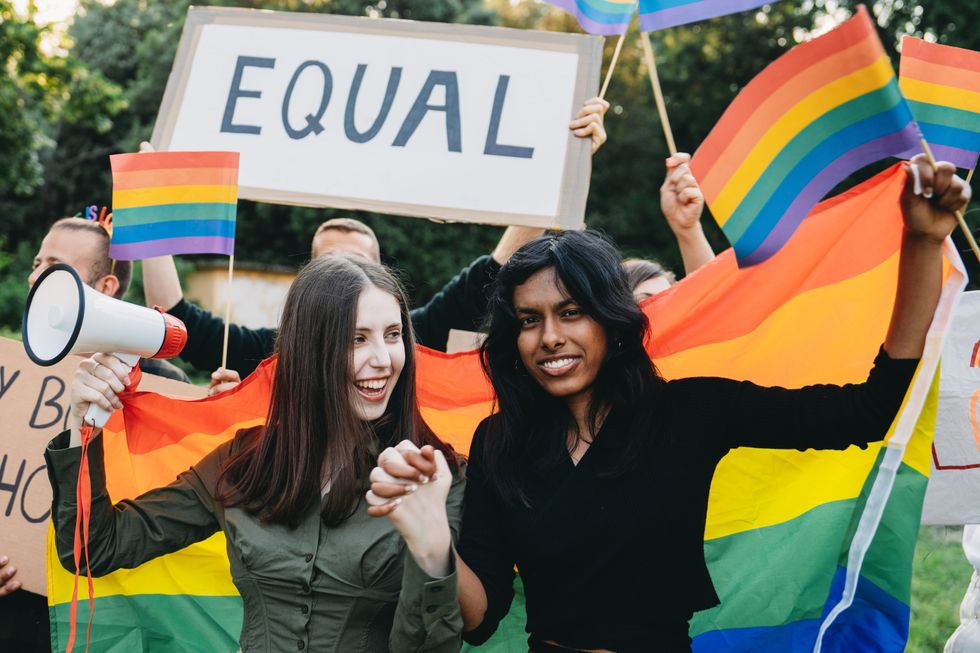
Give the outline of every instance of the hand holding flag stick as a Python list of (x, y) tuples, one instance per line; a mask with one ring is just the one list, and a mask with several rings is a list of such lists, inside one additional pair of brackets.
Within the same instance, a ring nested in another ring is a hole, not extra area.
[[(980, 249), (970, 230), (965, 221), (962, 210), (956, 210), (955, 214), (957, 221), (969, 244), (976, 258), (980, 263)], [(924, 138), (921, 141), (922, 149), (926, 156), (930, 165), (935, 173), (937, 169), (937, 163), (929, 145)], [(966, 178), (965, 183), (969, 186), (973, 171), (971, 168)]]

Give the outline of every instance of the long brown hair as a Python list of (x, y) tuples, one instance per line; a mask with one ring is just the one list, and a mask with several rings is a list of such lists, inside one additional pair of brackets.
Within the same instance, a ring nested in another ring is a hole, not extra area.
[[(330, 490), (321, 515), (329, 525), (338, 525), (354, 513), (366, 487), (380, 447), (407, 439), (419, 445), (430, 444), (444, 451), (451, 466), (456, 462), (450, 448), (438, 440), (421, 418), (415, 391), (415, 344), (404, 292), (395, 277), (382, 266), (355, 255), (337, 253), (316, 258), (302, 269), (289, 290), (276, 342), (278, 361), (274, 375), (271, 401), (266, 426), (238, 432), (237, 451), (229, 459), (222, 471), (217, 499), (226, 505), (238, 505), (266, 521), (296, 527), (309, 507), (320, 500), (323, 481), (329, 480)], [(361, 419), (355, 411), (351, 366), (358, 300), (363, 290), (373, 286), (393, 295), (399, 304), (406, 361), (392, 393), (384, 416), (372, 424)]]

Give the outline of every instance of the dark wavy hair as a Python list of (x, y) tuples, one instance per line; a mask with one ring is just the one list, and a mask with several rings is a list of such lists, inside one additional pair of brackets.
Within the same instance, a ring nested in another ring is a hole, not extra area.
[(596, 439), (600, 418), (610, 409), (628, 421), (610, 437), (622, 438), (602, 475), (616, 477), (635, 467), (646, 438), (642, 438), (650, 410), (638, 410), (654, 388), (664, 383), (644, 347), (649, 323), (633, 298), (621, 258), (614, 246), (595, 231), (551, 232), (529, 243), (516, 252), (498, 273), (489, 304), (488, 336), (481, 348), (481, 362), (493, 385), (499, 414), (490, 420), (484, 450), (488, 477), (506, 502), (528, 504), (527, 497), (521, 486), (522, 478), (558, 463), (567, 452), (567, 435), (576, 423), (564, 399), (550, 396), (525, 369), (516, 344), (521, 327), (513, 307), (514, 290), (539, 271), (553, 269), (562, 288), (604, 330), (607, 341), (607, 354), (592, 385), (592, 402), (588, 414), (592, 436)]
[[(276, 343), (277, 363), (274, 374), (270, 408), (265, 426), (238, 432), (237, 452), (231, 456), (222, 470), (218, 500), (227, 505), (237, 505), (269, 522), (296, 527), (311, 503), (320, 501), (322, 483), (327, 475), (331, 485), (321, 516), (328, 525), (337, 525), (352, 515), (368, 486), (368, 477), (381, 447), (407, 439), (421, 447), (427, 443), (443, 451), (450, 466), (456, 468), (451, 448), (438, 440), (420, 416), (415, 387), (415, 344), (404, 292), (394, 275), (382, 266), (357, 255), (334, 253), (314, 259), (299, 272), (287, 295)], [(355, 410), (351, 368), (358, 299), (363, 291), (373, 285), (395, 297), (400, 309), (405, 361), (383, 417), (372, 424), (361, 419)]]

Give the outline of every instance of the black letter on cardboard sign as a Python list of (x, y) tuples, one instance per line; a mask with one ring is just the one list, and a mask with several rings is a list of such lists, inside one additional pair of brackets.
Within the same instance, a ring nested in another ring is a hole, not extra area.
[(43, 465), (31, 472), (27, 478), (24, 485), (20, 503), (21, 513), (25, 520), (32, 524), (41, 523), (46, 521), (50, 515), (50, 507), (40, 516), (35, 518), (29, 515), (26, 508), (26, 498), (28, 494), (31, 483), (35, 477), (47, 468)]
[(245, 125), (238, 125), (233, 123), (235, 108), (239, 98), (261, 98), (261, 91), (240, 89), (242, 78), (245, 67), (274, 68), (275, 58), (269, 58), (245, 56), (239, 56), (236, 63), (235, 70), (226, 103), (220, 131), (226, 133), (261, 134), (261, 126)]
[[(61, 405), (57, 403), (58, 399), (64, 394), (65, 388), (65, 384), (63, 380), (55, 376), (48, 376), (44, 378), (29, 424), (31, 428), (40, 429), (47, 429), (52, 427), (60, 422), (65, 412)], [(43, 423), (38, 423), (39, 412), (43, 406), (53, 408), (57, 414), (51, 420)], [(57, 384), (58, 388), (56, 394), (43, 402), (49, 382)]]
[(366, 132), (358, 132), (355, 123), (355, 110), (358, 93), (367, 67), (367, 64), (359, 64), (357, 67), (346, 106), (344, 126), (346, 137), (353, 142), (360, 143), (367, 142), (374, 138), (383, 126), (389, 113), (399, 84), (402, 71), (402, 67), (392, 67), (381, 108), (371, 127)]
[(26, 460), (21, 460), (20, 466), (15, 480), (12, 484), (4, 481), (5, 477), (6, 465), (9, 457), (5, 453), (0, 461), (0, 492), (7, 491), (11, 493), (4, 515), (9, 517), (12, 511), (17, 493), (20, 487), (26, 465)]
[(14, 372), (8, 381), (5, 380), (5, 373), (6, 371), (4, 366), (0, 366), (0, 398), (2, 398), (6, 392), (14, 383), (20, 374), (20, 369)]
[[(309, 60), (302, 63), (295, 71), (289, 83), (283, 101), (281, 112), (283, 126), (290, 138), (297, 140), (301, 139), (312, 133), (318, 135), (323, 132), (324, 128), (320, 122), (328, 106), (332, 92), (332, 75), (329, 68), (321, 62), (313, 60)], [(306, 126), (300, 129), (293, 129), (289, 122), (288, 111), (294, 87), (301, 73), (307, 68), (315, 65), (321, 72), (324, 80), (320, 104), (316, 114), (306, 114)]]
[[(424, 85), (401, 127), (392, 145), (398, 147), (404, 147), (428, 111), (442, 111), (446, 113), (446, 125), (448, 149), (453, 152), (461, 152), (461, 127), (458, 83), (456, 73), (451, 71), (431, 71)], [(436, 85), (442, 85), (445, 89), (445, 105), (429, 105), (429, 99)]]
[(484, 154), (521, 158), (532, 158), (535, 149), (531, 147), (526, 147), (498, 144), (497, 140), (503, 108), (510, 77), (506, 75), (500, 75), (498, 81), (493, 104), (491, 117), (488, 129)]

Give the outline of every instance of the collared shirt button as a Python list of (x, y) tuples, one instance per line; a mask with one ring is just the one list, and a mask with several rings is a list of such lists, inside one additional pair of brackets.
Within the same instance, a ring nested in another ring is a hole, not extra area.
[(311, 562), (313, 559), (313, 554), (309, 553), (305, 555), (305, 561), (307, 562)]
[(302, 640), (298, 640), (300, 641), (297, 641), (297, 646), (298, 650), (304, 650), (305, 646), (305, 644)]
[(426, 608), (426, 612), (431, 614), (435, 612), (438, 608), (437, 606), (431, 606), (431, 605)]
[(428, 588), (429, 593), (439, 593), (443, 590), (443, 586), (435, 586)]
[(304, 582), (302, 586), (302, 591), (307, 594), (310, 593), (311, 589), (309, 584)]
[(301, 606), (301, 611), (304, 615), (309, 613), (310, 608), (306, 605), (305, 604)]

